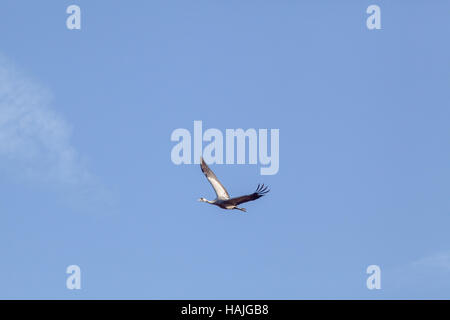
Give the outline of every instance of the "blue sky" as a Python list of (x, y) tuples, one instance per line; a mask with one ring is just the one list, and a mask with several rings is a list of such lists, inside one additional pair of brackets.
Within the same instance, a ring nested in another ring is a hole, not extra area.
[[(449, 3), (445, 1), (174, 1), (128, 2), (120, 1), (6, 1), (0, 3), (0, 255), (0, 298), (122, 299), (220, 299), (225, 298), (306, 299), (347, 299), (450, 298), (450, 152), (449, 99)], [(193, 131), (193, 120), (202, 120), (204, 129), (271, 128), (280, 129), (280, 169), (276, 175), (261, 176), (258, 165), (210, 165), (233, 196), (252, 192), (260, 181), (269, 185), (272, 191), (262, 199), (245, 205), (249, 213), (227, 211), (196, 201), (199, 197), (213, 198), (213, 191), (197, 165), (174, 165), (169, 157), (174, 144), (169, 137), (177, 127)], [(81, 267), (82, 290), (66, 289), (66, 267), (74, 264)], [(73, 3), (81, 6), (81, 30), (66, 29), (66, 8)], [(366, 289), (366, 267), (373, 264), (381, 266), (381, 290)], [(372, 4), (380, 5), (382, 30), (368, 30), (366, 8)]]

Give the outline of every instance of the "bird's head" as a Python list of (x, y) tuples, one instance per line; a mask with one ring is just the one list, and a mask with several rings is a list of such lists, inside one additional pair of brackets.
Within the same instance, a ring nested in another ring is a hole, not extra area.
[(202, 202), (206, 202), (208, 201), (204, 198), (202, 197), (198, 199), (198, 201)]

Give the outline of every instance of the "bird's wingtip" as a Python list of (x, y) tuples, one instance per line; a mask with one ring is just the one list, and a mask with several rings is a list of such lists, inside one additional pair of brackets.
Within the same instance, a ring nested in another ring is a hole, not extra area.
[(269, 192), (271, 190), (264, 184), (258, 184), (258, 186), (255, 192), (261, 195), (263, 195)]

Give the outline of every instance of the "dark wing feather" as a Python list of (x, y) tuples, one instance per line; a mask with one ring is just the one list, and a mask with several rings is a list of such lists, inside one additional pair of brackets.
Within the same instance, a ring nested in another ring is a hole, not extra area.
[(262, 185), (258, 185), (258, 186), (255, 192), (249, 195), (247, 195), (239, 197), (229, 199), (227, 202), (234, 205), (238, 205), (246, 202), (253, 201), (263, 196), (270, 191), (266, 185), (265, 187), (263, 183)]

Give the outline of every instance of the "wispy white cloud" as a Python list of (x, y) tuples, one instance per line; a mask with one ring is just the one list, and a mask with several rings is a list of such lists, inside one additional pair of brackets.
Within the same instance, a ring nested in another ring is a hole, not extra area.
[(71, 129), (67, 122), (51, 107), (51, 95), (49, 91), (22, 73), (10, 62), (4, 57), (0, 55), (0, 169), (2, 173), (12, 175), (17, 178), (55, 184), (74, 185), (89, 183), (92, 178), (74, 147), (70, 144)]
[(85, 162), (71, 142), (72, 127), (60, 114), (52, 102), (52, 96), (50, 91), (22, 72), (6, 58), (0, 54), (0, 177), (60, 190), (66, 195), (67, 200), (77, 207), (89, 208), (98, 211), (106, 205), (109, 210), (114, 202), (110, 194), (94, 177), (89, 171)]
[(450, 271), (450, 251), (444, 251), (446, 252), (441, 252), (427, 256), (417, 260), (412, 263), (412, 266), (418, 268), (427, 268), (440, 269), (443, 271)]
[(449, 299), (450, 285), (448, 280), (450, 273), (450, 251), (445, 250), (430, 254), (425, 254), (420, 258), (410, 260), (395, 266), (387, 267), (386, 270), (382, 269), (382, 283), (384, 283), (384, 289), (387, 298), (404, 299)]

